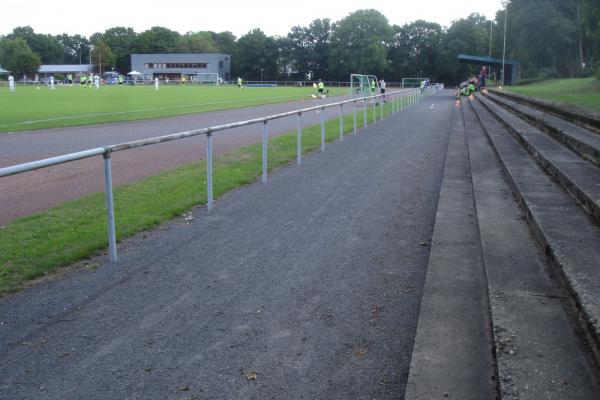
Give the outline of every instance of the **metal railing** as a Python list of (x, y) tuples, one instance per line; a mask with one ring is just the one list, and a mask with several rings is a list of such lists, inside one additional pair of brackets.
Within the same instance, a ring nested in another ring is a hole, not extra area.
[(320, 150), (325, 151), (325, 108), (340, 107), (339, 114), (339, 125), (340, 141), (344, 136), (344, 105), (353, 104), (353, 133), (357, 134), (357, 108), (362, 106), (364, 128), (367, 128), (367, 111), (368, 103), (372, 104), (373, 114), (373, 124), (377, 121), (376, 105), (381, 103), (380, 112), (380, 120), (384, 117), (383, 103), (391, 102), (393, 114), (419, 101), (435, 89), (429, 87), (423, 91), (416, 89), (409, 89), (392, 92), (381, 95), (368, 96), (296, 110), (259, 118), (209, 127), (183, 132), (91, 149), (36, 161), (0, 168), (0, 178), (61, 164), (102, 155), (104, 160), (105, 192), (107, 218), (109, 253), (109, 261), (117, 262), (116, 233), (114, 212), (111, 153), (202, 135), (207, 135), (207, 195), (206, 204), (209, 211), (213, 208), (213, 135), (217, 132), (239, 127), (257, 124), (263, 124), (262, 147), (262, 182), (267, 183), (268, 155), (268, 123), (273, 120), (297, 115), (297, 151), (296, 160), (297, 164), (301, 164), (302, 150), (302, 115), (315, 110), (320, 112), (321, 141)]

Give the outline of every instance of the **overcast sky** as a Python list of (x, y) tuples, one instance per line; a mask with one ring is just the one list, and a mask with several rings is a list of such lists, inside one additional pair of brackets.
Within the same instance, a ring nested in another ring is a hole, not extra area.
[(15, 27), (29, 25), (38, 33), (58, 34), (62, 33), (90, 35), (96, 32), (103, 32), (108, 28), (118, 26), (132, 27), (136, 32), (141, 32), (153, 26), (163, 26), (181, 33), (189, 31), (211, 30), (216, 32), (231, 31), (238, 37), (257, 27), (261, 28), (268, 36), (285, 36), (293, 25), (307, 26), (313, 19), (328, 18), (336, 22), (357, 9), (374, 8), (385, 14), (391, 24), (399, 25), (421, 19), (449, 26), (452, 21), (476, 12), (493, 19), (496, 11), (502, 8), (500, 0), (385, 0), (378, 1), (350, 0), (331, 1), (323, 0), (278, 1), (272, 0), (223, 1), (213, 0), (180, 0), (171, 2), (159, 1), (156, 7), (151, 2), (115, 0), (102, 0), (98, 2), (74, 2), (58, 3), (45, 0), (31, 0), (24, 2), (6, 1), (1, 5), (0, 34), (10, 33)]

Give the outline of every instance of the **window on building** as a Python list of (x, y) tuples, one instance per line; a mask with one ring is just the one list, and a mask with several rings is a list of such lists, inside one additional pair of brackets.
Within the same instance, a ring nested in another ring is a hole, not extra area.
[(223, 61), (219, 61), (219, 68), (222, 69), (223, 67)]

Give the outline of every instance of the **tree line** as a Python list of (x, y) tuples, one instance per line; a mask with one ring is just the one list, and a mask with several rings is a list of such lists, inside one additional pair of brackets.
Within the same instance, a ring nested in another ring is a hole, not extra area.
[(37, 33), (29, 26), (16, 28), (10, 33), (0, 38), (0, 65), (18, 74), (33, 75), (41, 64), (74, 64), (101, 63), (103, 70), (114, 69), (123, 73), (130, 71), (130, 53), (224, 53), (232, 55), (232, 77), (241, 76), (247, 80), (258, 80), (262, 72), (265, 80), (293, 80), (316, 79), (348, 81), (350, 73), (369, 73), (395, 82), (404, 77), (427, 77), (435, 81), (455, 84), (475, 71), (475, 67), (457, 63), (457, 55), (462, 53), (502, 58), (505, 16), (507, 21), (506, 57), (521, 62), (521, 75), (526, 78), (566, 77), (600, 75), (600, 3), (596, 0), (510, 0), (506, 9), (499, 10), (492, 21), (476, 13), (457, 20), (447, 27), (421, 19), (401, 26), (391, 24), (383, 14), (373, 9), (359, 10), (336, 22), (326, 19), (316, 19), (307, 26), (294, 26), (286, 36), (269, 36), (257, 28), (238, 38), (230, 32), (197, 31), (182, 34), (167, 28), (157, 26), (140, 33), (126, 27), (114, 27), (87, 37), (80, 35), (53, 35)]

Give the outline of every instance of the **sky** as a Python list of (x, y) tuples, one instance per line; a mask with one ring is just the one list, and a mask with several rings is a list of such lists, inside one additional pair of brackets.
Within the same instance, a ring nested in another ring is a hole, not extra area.
[[(224, 2), (213, 0), (179, 0), (172, 3), (160, 1), (158, 6), (152, 6), (150, 2), (141, 2), (117, 0), (107, 0), (91, 3), (87, 2), (53, 3), (46, 0), (30, 0), (25, 3), (14, 1), (2, 2), (0, 23), (0, 35), (9, 34), (15, 27), (30, 25), (35, 32), (56, 35), (61, 33), (89, 35), (117, 26), (131, 27), (138, 33), (155, 26), (162, 26), (183, 33), (190, 31), (230, 31), (238, 37), (258, 27), (270, 36), (285, 36), (294, 25), (308, 26), (311, 21), (318, 18), (328, 18), (336, 22), (357, 9), (373, 8), (383, 13), (391, 24), (401, 25), (420, 19), (438, 23), (443, 26), (449, 26), (451, 22), (477, 12), (490, 19), (494, 18), (496, 11), (502, 8), (501, 0), (384, 0), (376, 1), (354, 0), (304, 0), (291, 2), (283, 0), (231, 0)], [(135, 2), (143, 5), (134, 6)]]

